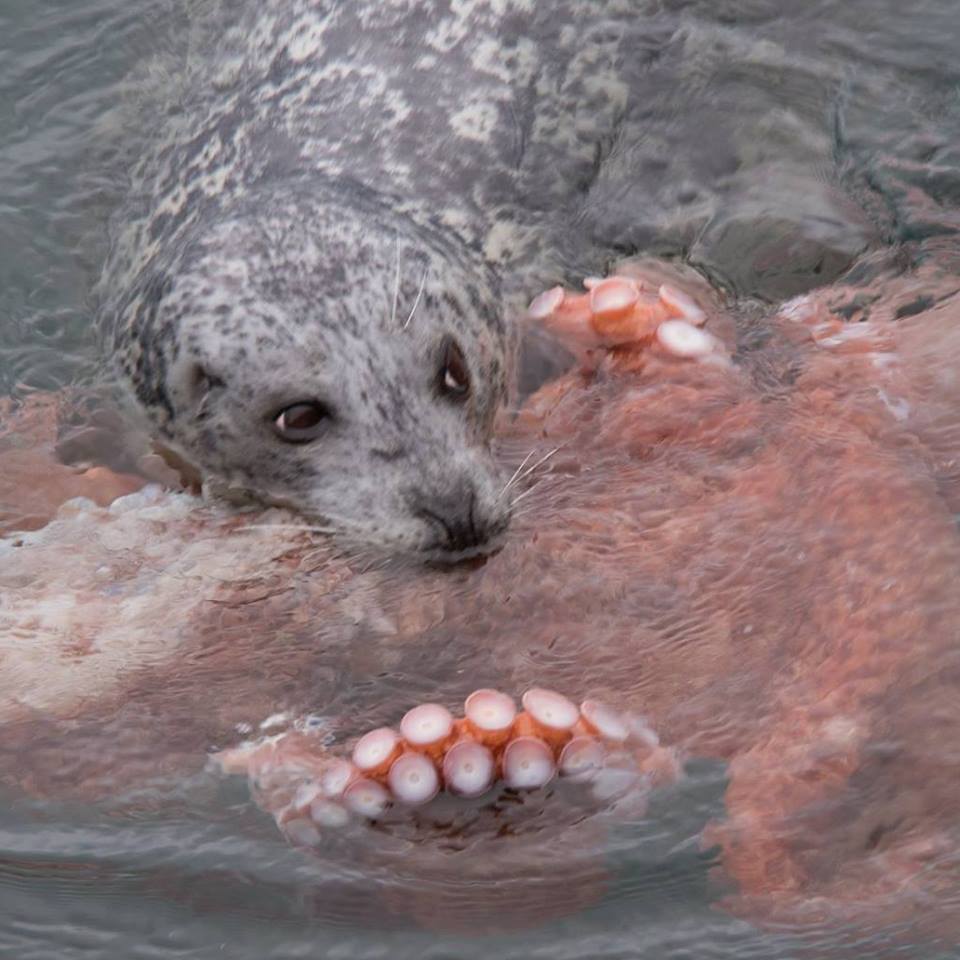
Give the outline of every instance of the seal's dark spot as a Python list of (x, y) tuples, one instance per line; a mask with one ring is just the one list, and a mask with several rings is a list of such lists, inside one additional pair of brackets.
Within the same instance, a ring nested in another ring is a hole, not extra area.
[(403, 447), (399, 447), (391, 449), (372, 449), (370, 452), (372, 457), (383, 462), (395, 462), (404, 458), (407, 454), (407, 450)]

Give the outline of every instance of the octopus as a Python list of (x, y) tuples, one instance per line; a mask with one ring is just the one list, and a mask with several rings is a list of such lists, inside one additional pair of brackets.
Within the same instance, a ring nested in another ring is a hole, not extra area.
[[(723, 814), (704, 826), (700, 842), (716, 851), (722, 906), (757, 923), (915, 924), (956, 944), (958, 929), (960, 609), (960, 430), (959, 426), (960, 293), (949, 272), (930, 264), (862, 290), (832, 286), (770, 309), (731, 306), (690, 270), (637, 260), (575, 292), (557, 287), (534, 299), (527, 322), (565, 344), (567, 366), (502, 418), (499, 453), (515, 470), (502, 495), (514, 497), (517, 518), (503, 551), (479, 565), (435, 571), (339, 550), (294, 517), (277, 510), (243, 513), (150, 483), (129, 494), (130, 478), (54, 466), (53, 399), (8, 407), (0, 443), (40, 476), (45, 458), (56, 487), (5, 490), (7, 535), (0, 543), (1, 778), (26, 794), (141, 803), (144, 784), (247, 776), (254, 800), (309, 854), (428, 878), (429, 898), (401, 880), (381, 888), (388, 905), (429, 925), (526, 923), (592, 903), (604, 891), (603, 837), (619, 823), (647, 816), (695, 757), (721, 761), (728, 771)], [(476, 720), (478, 700), (497, 718), (489, 732)], [(504, 690), (525, 690), (521, 713)], [(100, 504), (88, 498), (92, 479), (103, 493)]]
[(611, 788), (641, 793), (647, 784), (677, 777), (676, 757), (660, 746), (656, 734), (637, 718), (624, 717), (597, 700), (586, 700), (578, 707), (559, 692), (533, 688), (523, 694), (524, 710), (518, 714), (513, 699), (500, 691), (483, 688), (472, 692), (464, 702), (464, 717), (457, 719), (440, 703), (422, 703), (405, 712), (397, 730), (385, 726), (369, 731), (356, 741), (349, 760), (327, 754), (322, 742), (299, 730), (226, 751), (216, 759), (226, 772), (247, 774), (260, 793), (260, 804), (271, 810), (278, 824), (290, 838), (313, 845), (320, 844), (322, 829), (344, 827), (351, 813), (366, 820), (380, 819), (391, 803), (416, 808), (432, 801), (443, 786), (450, 795), (471, 799), (487, 796), (500, 776), (506, 789), (524, 791), (545, 788), (558, 774), (571, 781), (591, 783), (595, 795), (602, 800)]

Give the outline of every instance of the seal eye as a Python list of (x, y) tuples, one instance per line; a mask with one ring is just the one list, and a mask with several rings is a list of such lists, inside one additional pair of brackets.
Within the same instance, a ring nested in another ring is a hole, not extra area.
[(315, 439), (321, 434), (331, 413), (327, 406), (317, 401), (305, 401), (290, 405), (276, 414), (273, 420), (273, 428), (279, 438), (290, 443), (305, 443)]
[(466, 362), (461, 349), (455, 341), (448, 339), (445, 343), (443, 348), (441, 364), (438, 374), (437, 387), (440, 395), (455, 401), (461, 401), (466, 398), (470, 390), (470, 377)]

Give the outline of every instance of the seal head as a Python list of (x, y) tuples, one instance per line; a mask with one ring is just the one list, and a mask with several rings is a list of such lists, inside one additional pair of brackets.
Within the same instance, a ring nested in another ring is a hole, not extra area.
[(164, 444), (198, 469), (214, 492), (290, 507), (349, 542), (373, 543), (393, 553), (419, 553), (450, 560), (495, 550), (508, 524), (510, 512), (501, 477), (489, 450), (495, 413), (505, 398), (508, 331), (499, 313), (496, 275), (458, 238), (418, 223), (372, 196), (312, 189), (279, 191), (248, 198), (212, 220), (202, 217), (179, 237), (175, 253), (144, 268), (113, 321), (115, 355)]

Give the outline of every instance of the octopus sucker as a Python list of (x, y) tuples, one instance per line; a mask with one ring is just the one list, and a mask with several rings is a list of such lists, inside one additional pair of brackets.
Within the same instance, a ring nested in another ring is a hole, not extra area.
[(592, 782), (596, 799), (603, 800), (613, 795), (604, 785), (605, 778), (637, 785), (651, 771), (669, 766), (677, 777), (681, 773), (676, 757), (667, 765), (658, 755), (662, 750), (634, 732), (639, 722), (594, 699), (584, 700), (582, 709), (561, 693), (533, 687), (521, 697), (525, 709), (517, 714), (513, 699), (498, 690), (484, 689), (473, 692), (464, 702), (464, 716), (458, 719), (442, 704), (427, 703), (411, 708), (402, 718), (398, 732), (391, 727), (378, 727), (357, 739), (349, 762), (299, 731), (216, 755), (225, 774), (247, 773), (257, 798), (289, 837), (285, 824), (311, 818), (318, 829), (342, 826), (348, 813), (370, 821), (380, 818), (389, 806), (416, 807), (427, 805), (442, 791), (463, 799), (476, 799), (492, 791), (499, 778), (505, 788), (520, 791), (538, 790), (559, 775), (573, 783)]
[(324, 798), (316, 798), (309, 806), (309, 817), (317, 827), (337, 830), (348, 825), (350, 818), (350, 813), (344, 805)]
[(641, 293), (640, 286), (633, 280), (615, 276), (598, 283), (589, 289), (589, 307), (592, 321), (596, 324), (622, 319), (630, 314), (640, 299)]
[(454, 795), (467, 799), (480, 797), (491, 789), (495, 781), (497, 770), (497, 762), (493, 751), (482, 743), (474, 740), (465, 739), (456, 743), (443, 757), (443, 779), (447, 790)]
[(517, 715), (516, 705), (511, 697), (498, 691), (484, 688), (473, 692), (466, 700), (464, 705), (466, 728), (469, 736), (491, 748), (502, 746), (509, 738)]
[(411, 806), (423, 805), (433, 799), (440, 790), (440, 778), (435, 765), (427, 755), (413, 752), (403, 754), (394, 761), (390, 768), (387, 778), (387, 782), (393, 797), (401, 803)]
[(564, 302), (565, 292), (561, 286), (556, 286), (537, 295), (530, 303), (528, 309), (528, 315), (531, 319), (541, 321), (545, 320), (554, 314)]
[(339, 799), (353, 781), (360, 778), (360, 772), (351, 762), (340, 758), (332, 758), (325, 765), (320, 776), (320, 786), (323, 794), (326, 798), (334, 800)]
[(676, 288), (668, 284), (661, 284), (658, 290), (660, 300), (672, 313), (674, 317), (681, 319), (695, 326), (700, 327), (704, 325), (707, 319), (705, 311), (689, 296)]
[(439, 704), (427, 703), (413, 708), (405, 714), (400, 723), (400, 732), (406, 744), (413, 750), (423, 750), (435, 759), (441, 758), (455, 733), (454, 717), (446, 708)]
[(573, 779), (581, 780), (590, 779), (602, 768), (606, 755), (603, 745), (597, 738), (590, 736), (576, 736), (563, 746), (558, 762), (558, 768), (561, 775)]
[(367, 733), (355, 744), (352, 754), (353, 763), (364, 777), (375, 779), (386, 777), (393, 763), (403, 751), (403, 742), (396, 731), (388, 727), (381, 727)]
[(718, 341), (710, 334), (686, 320), (666, 320), (658, 326), (656, 333), (659, 343), (672, 355), (680, 358), (703, 359), (713, 356), (719, 356), (722, 348)]
[(285, 826), (286, 833), (293, 843), (302, 847), (318, 847), (322, 840), (322, 835), (312, 821), (300, 818), (289, 821)]
[(562, 287), (554, 287), (538, 295), (530, 304), (527, 312), (528, 320), (538, 323), (559, 339), (588, 365), (600, 363), (606, 351), (626, 352), (635, 356), (655, 343), (663, 353), (674, 358), (718, 362), (725, 354), (723, 341), (702, 329), (707, 322), (707, 314), (691, 297), (669, 284), (658, 284), (655, 293), (642, 279), (616, 274), (603, 279), (588, 278), (583, 282), (588, 292), (580, 294), (566, 292)]
[(533, 736), (520, 736), (510, 741), (505, 748), (502, 759), (503, 778), (506, 784), (513, 789), (528, 790), (541, 788), (551, 781), (556, 773), (556, 763), (552, 749), (544, 740)]
[(622, 743), (628, 739), (631, 732), (630, 728), (620, 714), (602, 702), (594, 699), (587, 699), (580, 705), (580, 720), (589, 732), (597, 735), (611, 742)]
[(559, 693), (534, 687), (523, 695), (522, 702), (526, 714), (530, 717), (534, 733), (553, 747), (562, 747), (571, 737), (575, 726), (580, 717), (580, 711), (574, 703)]
[(387, 789), (376, 780), (363, 777), (356, 780), (348, 786), (343, 795), (343, 801), (344, 807), (353, 813), (370, 820), (378, 818), (387, 808), (391, 801), (391, 796)]

